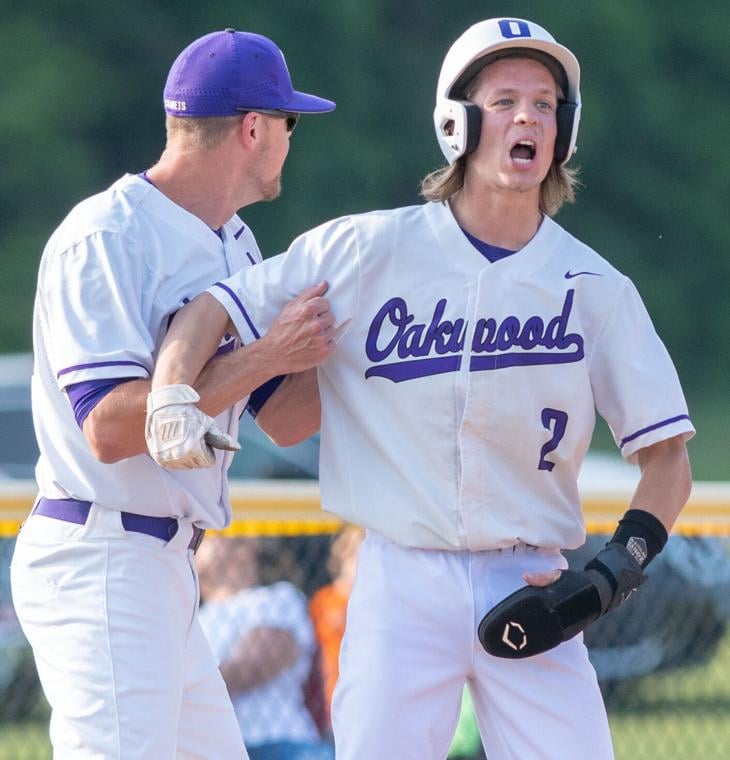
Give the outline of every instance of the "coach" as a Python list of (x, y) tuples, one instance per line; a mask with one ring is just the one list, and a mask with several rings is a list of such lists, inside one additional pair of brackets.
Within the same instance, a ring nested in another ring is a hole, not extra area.
[[(235, 213), (240, 207), (279, 196), (282, 169), (299, 115), (334, 110), (334, 102), (294, 90), (282, 52), (263, 36), (229, 29), (202, 37), (183, 50), (171, 68), (164, 91), (168, 143), (158, 163), (140, 174), (129, 174), (74, 208), (49, 240), (41, 259), (33, 321), (35, 361), (32, 389), (34, 422), (40, 451), (37, 473), (39, 495), (19, 537), (12, 564), (12, 593), (18, 616), (33, 649), (40, 679), (52, 710), (50, 734), (55, 757), (163, 760), (178, 757), (224, 760), (247, 757), (227, 691), (197, 620), (198, 588), (193, 556), (205, 528), (223, 528), (231, 519), (225, 474), (233, 454), (206, 449), (200, 458), (209, 468), (187, 473), (164, 471), (147, 455), (144, 432), (145, 408), (155, 356), (177, 309), (213, 283), (262, 260), (252, 232)], [(165, 396), (167, 404), (195, 400), (216, 422), (211, 433), (217, 443), (235, 449), (239, 416), (249, 405), (271, 437), (290, 443), (311, 434), (319, 426), (319, 401), (312, 367), (331, 351), (330, 321), (324, 283), (306, 290), (285, 305), (267, 338), (245, 347), (230, 335), (224, 336), (196, 388)]]

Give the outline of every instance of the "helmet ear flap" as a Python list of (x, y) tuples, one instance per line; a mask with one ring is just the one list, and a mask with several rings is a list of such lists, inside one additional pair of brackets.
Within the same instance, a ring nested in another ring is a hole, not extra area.
[(481, 120), (482, 122), (481, 108), (474, 104), (470, 103), (465, 105), (466, 117), (466, 140), (464, 150), (464, 155), (471, 153), (475, 150), (479, 142), (481, 131)]
[(576, 130), (580, 107), (577, 103), (564, 102), (559, 105), (556, 112), (557, 128), (557, 134), (555, 143), (554, 156), (557, 164), (561, 165), (569, 159), (572, 153), (571, 148), (574, 144), (573, 136)]
[(454, 163), (459, 157), (473, 151), (478, 144), (481, 130), (481, 109), (469, 101), (446, 99), (439, 100), (434, 111), (434, 123), (439, 143), (443, 152), (450, 164)]

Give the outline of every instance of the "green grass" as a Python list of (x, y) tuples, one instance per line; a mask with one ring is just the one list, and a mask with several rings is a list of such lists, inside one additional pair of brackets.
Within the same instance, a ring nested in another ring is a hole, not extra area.
[(48, 737), (48, 726), (47, 722), (19, 722), (10, 724), (6, 723), (0, 724), (0, 760), (50, 760), (52, 755), (50, 743)]
[[(727, 760), (730, 756), (730, 632), (711, 659), (700, 666), (648, 677), (635, 684), (609, 707), (609, 717), (617, 760)], [(0, 760), (50, 760), (51, 755), (46, 722), (0, 723)]]

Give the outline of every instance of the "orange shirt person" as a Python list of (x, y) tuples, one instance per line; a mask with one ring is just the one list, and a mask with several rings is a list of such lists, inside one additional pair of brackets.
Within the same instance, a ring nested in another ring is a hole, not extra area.
[(319, 589), (312, 597), (309, 603), (309, 610), (314, 626), (316, 636), (321, 648), (322, 670), (327, 716), (329, 721), (332, 696), (339, 673), (338, 665), (340, 646), (345, 628), (347, 604), (355, 576), (357, 553), (364, 536), (363, 530), (353, 525), (347, 525), (335, 538), (331, 546), (328, 569), (333, 579), (331, 583)]

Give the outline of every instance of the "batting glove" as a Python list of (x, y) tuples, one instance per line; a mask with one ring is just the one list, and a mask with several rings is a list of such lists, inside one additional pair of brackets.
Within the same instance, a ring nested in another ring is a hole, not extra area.
[(167, 469), (188, 469), (212, 466), (215, 462), (215, 448), (230, 451), (240, 450), (240, 446), (232, 437), (220, 430), (213, 418), (205, 414), (195, 405), (200, 399), (198, 393), (188, 385), (179, 384), (164, 386), (154, 390), (148, 395), (145, 436), (149, 453), (158, 464)]

